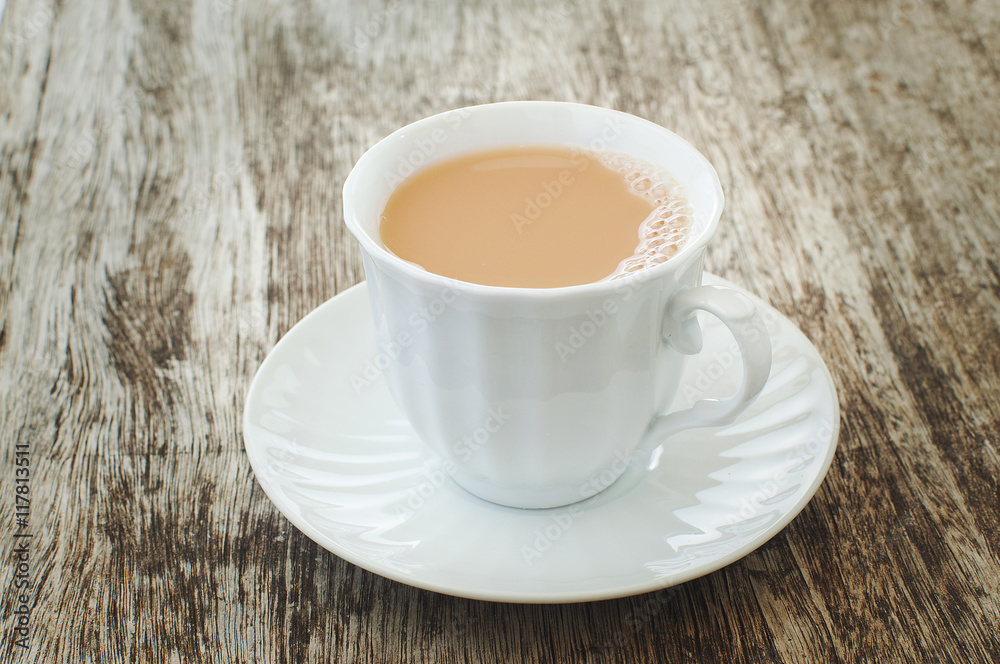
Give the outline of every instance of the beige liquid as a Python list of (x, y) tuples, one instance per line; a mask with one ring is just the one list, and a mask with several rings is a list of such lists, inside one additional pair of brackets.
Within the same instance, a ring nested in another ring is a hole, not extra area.
[(577, 285), (615, 278), (666, 260), (678, 250), (688, 233), (690, 215), (679, 186), (654, 167), (624, 155), (585, 152), (562, 147), (533, 146), (497, 149), (469, 154), (435, 164), (409, 177), (393, 192), (383, 212), (379, 232), (384, 245), (396, 255), (431, 272), (464, 281), (495, 286), (546, 288)]

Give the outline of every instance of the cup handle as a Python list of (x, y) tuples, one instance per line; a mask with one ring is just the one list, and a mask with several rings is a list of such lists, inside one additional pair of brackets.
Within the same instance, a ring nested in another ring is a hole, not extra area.
[(685, 354), (692, 355), (702, 351), (701, 331), (695, 315), (697, 310), (703, 310), (719, 318), (734, 336), (739, 348), (744, 368), (742, 385), (735, 395), (727, 399), (703, 399), (695, 402), (691, 408), (671, 413), (661, 412), (654, 417), (645, 437), (646, 447), (656, 447), (674, 433), (691, 428), (728, 425), (753, 402), (763, 389), (770, 373), (772, 352), (769, 334), (757, 308), (747, 297), (732, 289), (712, 286), (697, 286), (682, 291), (673, 297), (667, 307), (663, 322), (662, 335), (664, 343)]

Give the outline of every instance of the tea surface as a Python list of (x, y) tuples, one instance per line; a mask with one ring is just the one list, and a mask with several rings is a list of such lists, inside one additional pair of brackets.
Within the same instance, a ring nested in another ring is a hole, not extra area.
[(384, 210), (379, 230), (384, 245), (397, 256), (438, 274), (468, 282), (495, 286), (548, 288), (597, 282), (665, 260), (676, 250), (678, 227), (686, 233), (686, 218), (679, 221), (683, 200), (663, 175), (649, 165), (621, 155), (591, 153), (564, 147), (531, 146), (497, 149), (464, 155), (427, 167), (404, 180), (392, 194)]

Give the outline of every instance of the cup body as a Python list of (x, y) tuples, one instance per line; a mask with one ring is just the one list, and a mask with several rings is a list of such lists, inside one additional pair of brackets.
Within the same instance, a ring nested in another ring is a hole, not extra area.
[[(684, 356), (663, 342), (663, 320), (673, 294), (700, 284), (704, 252), (715, 230), (723, 205), (721, 186), (710, 163), (677, 134), (639, 118), (603, 108), (559, 102), (509, 102), (460, 109), (421, 120), (386, 137), (359, 160), (344, 186), (345, 219), (362, 250), (381, 369), (392, 395), (420, 438), (442, 456), (444, 470), (460, 485), (481, 498), (504, 505), (529, 508), (554, 507), (580, 501), (606, 488), (622, 473), (653, 417), (669, 405), (678, 388)], [(474, 151), (533, 144), (625, 153), (664, 168), (682, 185), (693, 213), (693, 229), (684, 247), (669, 261), (615, 280), (551, 289), (493, 287), (463, 282), (428, 272), (389, 253), (378, 236), (378, 222), (389, 196), (401, 180), (426, 165)]]

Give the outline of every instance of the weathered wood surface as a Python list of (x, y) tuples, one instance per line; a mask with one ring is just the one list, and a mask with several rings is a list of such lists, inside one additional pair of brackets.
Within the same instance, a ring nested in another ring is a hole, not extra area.
[[(860, 3), (723, 0), (716, 3), (488, 2), (292, 3), (235, 0), (7, 1), (0, 28), (0, 482), (3, 505), (0, 660), (32, 662), (649, 662), (1000, 661), (1000, 452), (1000, 219), (1000, 10), (994, 0), (894, 0)], [(708, 269), (757, 291), (800, 325), (830, 364), (842, 401), (842, 438), (831, 472), (814, 500), (786, 530), (742, 561), (676, 589), (620, 600), (568, 606), (503, 605), (451, 598), (390, 582), (335, 558), (297, 531), (272, 506), (255, 481), (242, 446), (241, 417), (246, 391), (260, 362), (285, 331), (314, 307), (363, 278), (357, 249), (341, 226), (340, 186), (363, 149), (402, 124), (441, 110), (488, 101), (536, 98), (572, 100), (618, 108), (671, 127), (697, 145), (718, 167), (728, 199), (721, 236), (708, 255)], [(30, 451), (31, 629), (27, 650), (14, 644), (16, 444)]]

